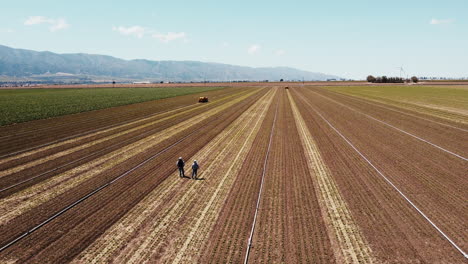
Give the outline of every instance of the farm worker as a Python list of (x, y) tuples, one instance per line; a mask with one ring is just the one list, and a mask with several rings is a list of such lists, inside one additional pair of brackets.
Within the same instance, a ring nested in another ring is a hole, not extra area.
[(192, 165), (192, 179), (196, 179), (197, 177), (197, 171), (199, 167), (199, 163), (198, 165), (197, 160), (194, 160), (193, 164)]
[(181, 177), (185, 177), (184, 171), (184, 167), (185, 163), (182, 158), (183, 157), (179, 157), (179, 158), (176, 164), (179, 170), (179, 176)]

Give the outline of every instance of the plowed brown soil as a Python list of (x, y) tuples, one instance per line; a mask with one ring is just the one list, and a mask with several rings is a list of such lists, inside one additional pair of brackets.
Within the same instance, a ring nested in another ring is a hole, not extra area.
[[(402, 108), (335, 93), (321, 88), (315, 83), (309, 87), (293, 83), (287, 91), (282, 84), (235, 85), (236, 87), (210, 92), (210, 104), (194, 104), (195, 95), (185, 96), (3, 127), (0, 135), (0, 248), (23, 233), (27, 235), (0, 252), (1, 263), (244, 263), (253, 226), (254, 230), (248, 263), (466, 263), (467, 237), (468, 196), (466, 174), (468, 150), (468, 128), (463, 124)], [(174, 165), (179, 156), (186, 158), (186, 175), (191, 173), (190, 164), (196, 158), (200, 163), (199, 180), (179, 178)], [(29, 234), (24, 233), (101, 186), (105, 187)], [(458, 249), (443, 236), (441, 232), (451, 239)]]

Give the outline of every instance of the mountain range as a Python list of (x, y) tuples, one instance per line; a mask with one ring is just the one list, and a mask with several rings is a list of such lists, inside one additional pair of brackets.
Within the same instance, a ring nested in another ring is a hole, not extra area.
[(194, 61), (155, 61), (142, 59), (126, 60), (104, 55), (97, 55), (80, 53), (72, 54), (61, 54), (45, 51), (41, 52), (22, 49), (17, 49), (0, 45), (0, 80), (7, 81), (11, 80), (62, 81), (108, 81), (112, 80), (121, 81), (179, 81), (183, 82), (192, 81), (260, 81), (264, 80), (277, 81), (281, 79), (288, 80), (304, 80), (308, 81), (315, 80), (340, 79), (336, 76), (320, 73), (304, 71), (288, 67), (263, 67), (257, 68), (225, 64)]

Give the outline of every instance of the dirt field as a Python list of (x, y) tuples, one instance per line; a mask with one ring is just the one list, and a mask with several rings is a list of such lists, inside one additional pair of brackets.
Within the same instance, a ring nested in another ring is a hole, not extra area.
[[(0, 129), (0, 263), (325, 263), (467, 263), (468, 237), (467, 217), (468, 183), (466, 176), (468, 161), (468, 124), (459, 121), (437, 115), (383, 102), (349, 95), (315, 86), (264, 86), (239, 86), (207, 92), (210, 103), (200, 104), (190, 95), (25, 123)], [(191, 175), (191, 163), (196, 158), (200, 166), (197, 180), (179, 177), (175, 163), (180, 155), (186, 160), (186, 177)], [(458, 112), (457, 118), (468, 118)]]

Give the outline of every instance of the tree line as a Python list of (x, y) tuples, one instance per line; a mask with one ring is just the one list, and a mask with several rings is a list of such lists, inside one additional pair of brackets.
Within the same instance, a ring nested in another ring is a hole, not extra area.
[(416, 83), (420, 80), (415, 76), (413, 76), (409, 79), (407, 79), (399, 77), (392, 77), (382, 76), (374, 77), (373, 75), (369, 75), (368, 77), (367, 75), (367, 81), (373, 83), (407, 83), (411, 82)]

